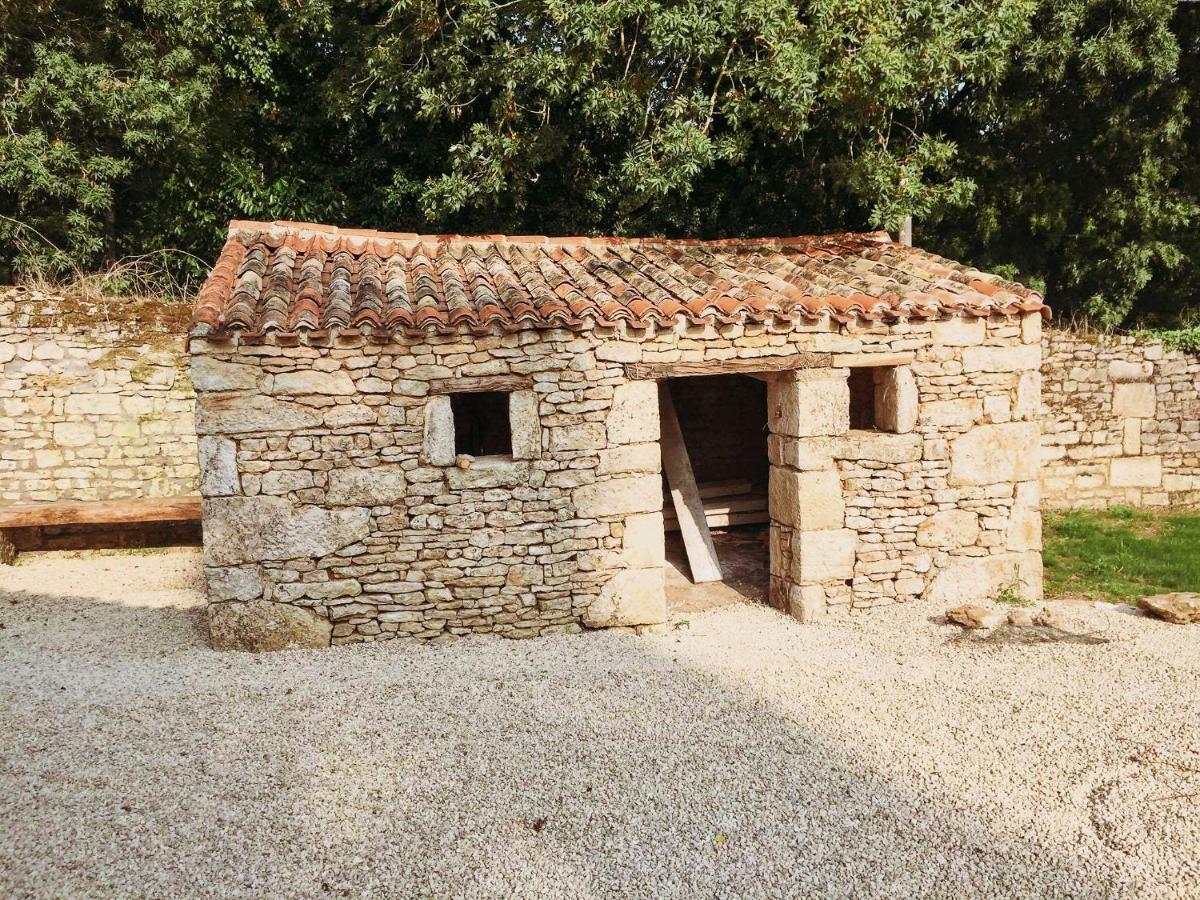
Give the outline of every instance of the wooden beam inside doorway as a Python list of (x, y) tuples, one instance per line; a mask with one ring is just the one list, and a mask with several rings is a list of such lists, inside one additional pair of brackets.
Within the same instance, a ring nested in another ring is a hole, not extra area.
[(722, 575), (701, 499), (676, 413), (668, 382), (664, 381), (658, 384), (659, 395), (662, 461), (694, 583), (721, 581)]

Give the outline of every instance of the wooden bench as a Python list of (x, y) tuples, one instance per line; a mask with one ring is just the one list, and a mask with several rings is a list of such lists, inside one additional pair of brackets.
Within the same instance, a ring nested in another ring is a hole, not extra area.
[(0, 506), (0, 564), (12, 565), (16, 556), (16, 548), (8, 529), (45, 526), (122, 524), (173, 521), (197, 521), (201, 519), (201, 499), (198, 495), (183, 497), (126, 499), (105, 501), (72, 501), (35, 503)]

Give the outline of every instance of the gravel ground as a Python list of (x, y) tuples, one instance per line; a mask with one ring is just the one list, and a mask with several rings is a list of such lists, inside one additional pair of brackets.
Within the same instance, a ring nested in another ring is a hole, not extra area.
[(203, 643), (195, 550), (133, 554), (26, 555), (18, 567), (0, 571), (0, 890), (3, 896), (551, 896), (555, 897), (786, 896), (1200, 896), (1200, 628), (1172, 626), (1115, 611), (1063, 605), (1080, 624), (1113, 638), (1105, 645), (990, 646), (948, 641), (958, 630), (934, 622), (934, 608), (900, 608), (821, 626), (801, 626), (769, 610), (742, 604), (692, 616), (689, 626), (658, 637), (600, 634), (519, 642), (477, 638), (438, 648), (405, 643), (257, 656), (213, 653)]

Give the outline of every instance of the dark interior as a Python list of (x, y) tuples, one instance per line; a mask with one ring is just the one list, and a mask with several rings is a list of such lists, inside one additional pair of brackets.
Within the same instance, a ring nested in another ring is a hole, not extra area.
[(867, 367), (851, 368), (849, 379), (850, 403), (850, 428), (858, 430), (873, 430), (877, 427), (875, 417), (875, 398), (874, 369)]
[(755, 489), (766, 490), (769, 466), (767, 448), (767, 386), (765, 382), (745, 375), (719, 375), (673, 379), (670, 385), (681, 429), (697, 482), (702, 484), (737, 479), (749, 480)]
[(503, 392), (456, 393), (450, 396), (454, 420), (456, 453), (474, 456), (512, 455), (512, 441), (510, 428), (508, 394)]

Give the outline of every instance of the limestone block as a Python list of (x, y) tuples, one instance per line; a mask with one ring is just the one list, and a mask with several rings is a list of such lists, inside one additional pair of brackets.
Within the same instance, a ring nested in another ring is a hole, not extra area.
[(513, 586), (526, 587), (544, 583), (545, 578), (543, 567), (539, 565), (517, 564), (509, 567), (506, 577), (506, 584)]
[(374, 425), (378, 419), (376, 412), (370, 407), (360, 404), (346, 404), (332, 407), (326, 410), (323, 416), (325, 425), (330, 428), (336, 428), (360, 425)]
[(16, 348), (10, 343), (0, 341), (0, 366), (12, 360), (16, 354)]
[(369, 510), (360, 508), (348, 508), (329, 510), (314, 506), (299, 506), (279, 497), (258, 496), (250, 497), (206, 498), (203, 505), (204, 555), (206, 566), (224, 566), (269, 560), (303, 559), (324, 556), (366, 537), (369, 532)]
[(219, 436), (203, 436), (198, 439), (198, 453), (201, 481), (201, 494), (206, 497), (213, 497), (235, 495), (241, 493), (236, 458), (236, 447), (233, 441)]
[(206, 569), (207, 583), (207, 595), (210, 602), (228, 600), (246, 601), (261, 597), (263, 590), (263, 583), (260, 571), (257, 566), (244, 566), (242, 567), (219, 567)]
[(788, 614), (804, 624), (812, 624), (825, 617), (827, 610), (827, 604), (825, 590), (819, 585), (794, 585), (789, 585), (788, 596)]
[(875, 416), (877, 428), (887, 432), (904, 434), (912, 431), (916, 424), (919, 406), (918, 388), (911, 367), (906, 366), (880, 367), (874, 370), (875, 398)]
[(930, 401), (922, 404), (920, 408), (920, 419), (923, 424), (942, 426), (964, 427), (977, 423), (982, 419), (982, 402), (976, 398), (953, 399)]
[(509, 396), (509, 411), (510, 431), (513, 447), (513, 458), (518, 459), (536, 459), (540, 457), (542, 448), (542, 435), (538, 409), (538, 396), (533, 390), (511, 392)]
[(1010, 397), (1006, 394), (993, 394), (984, 398), (983, 409), (985, 421), (996, 423), (1008, 422), (1012, 419), (1011, 402)]
[(840, 580), (853, 577), (857, 539), (857, 533), (848, 528), (816, 531), (794, 531), (792, 538), (792, 578), (803, 585), (836, 579)]
[(73, 393), (66, 398), (64, 406), (65, 413), (69, 415), (118, 415), (122, 412), (120, 395), (114, 394), (95, 394)]
[(815, 470), (832, 468), (834, 464), (833, 449), (833, 440), (820, 438), (794, 438), (773, 433), (768, 435), (768, 457), (771, 464), (777, 466), (786, 466), (802, 470)]
[(933, 343), (948, 346), (962, 346), (982, 344), (986, 336), (986, 320), (978, 317), (956, 316), (948, 319), (933, 321), (932, 326)]
[(771, 432), (796, 437), (839, 435), (849, 430), (849, 399), (848, 370), (832, 369), (797, 373), (793, 376), (772, 380), (768, 386), (768, 423)]
[(637, 342), (610, 341), (599, 346), (595, 351), (595, 355), (598, 360), (625, 363), (637, 362), (641, 357), (641, 347)]
[(552, 427), (548, 429), (548, 447), (550, 451), (573, 450), (581, 450), (603, 448), (606, 442), (605, 427), (599, 423), (588, 422), (579, 424)]
[(604, 585), (597, 600), (590, 605), (584, 615), (584, 623), (591, 627), (626, 626), (661, 623), (667, 620), (664, 571), (661, 567), (641, 569), (628, 569), (617, 573)]
[(302, 490), (313, 487), (314, 483), (314, 477), (312, 472), (307, 470), (295, 470), (275, 469), (265, 473), (261, 476), (259, 491), (264, 494), (277, 495), (285, 495), (293, 491)]
[(191, 360), (191, 379), (194, 389), (201, 392), (214, 391), (253, 390), (257, 388), (259, 379), (263, 374), (257, 366), (228, 362), (202, 355), (192, 355)]
[(1011, 584), (1024, 599), (1042, 600), (1042, 566), (1040, 553), (1031, 551), (1023, 553), (1007, 553), (978, 557), (953, 557), (947, 566), (937, 573), (929, 589), (929, 597), (934, 603), (957, 604), (989, 600)]
[(330, 645), (332, 627), (329, 620), (312, 610), (287, 604), (261, 601), (246, 602), (229, 601), (212, 604), (207, 608), (211, 642), (214, 649), (256, 652), (274, 651), (287, 649), (324, 648)]
[(1041, 413), (1041, 400), (1042, 378), (1040, 371), (1030, 371), (1019, 374), (1016, 389), (1016, 398), (1012, 413), (1012, 417), (1017, 420), (1034, 420), (1039, 418)]
[(196, 407), (196, 427), (199, 434), (254, 434), (276, 431), (294, 431), (314, 428), (321, 425), (323, 420), (319, 411), (295, 403), (277, 400), (269, 397), (255, 395), (251, 396), (216, 397), (198, 397)]
[(1039, 430), (1036, 423), (1019, 422), (1001, 424), (979, 425), (952, 441), (950, 446), (951, 466), (948, 481), (953, 486), (994, 484), (1035, 479), (1038, 475), (1040, 457)]
[(1154, 372), (1154, 363), (1147, 361), (1138, 362), (1120, 361), (1114, 361), (1109, 364), (1108, 373), (1109, 380), (1114, 383), (1133, 383), (1146, 382), (1152, 380)]
[(1155, 395), (1155, 387), (1153, 383), (1137, 382), (1139, 383), (1118, 383), (1113, 386), (1113, 412), (1116, 416), (1138, 418), (1152, 418), (1155, 413), (1156, 400)]
[(448, 483), (451, 490), (470, 490), (505, 487), (510, 488), (528, 483), (531, 471), (529, 462), (500, 458), (484, 458), (474, 458), (467, 468), (454, 467), (447, 470)]
[(338, 579), (324, 582), (300, 582), (275, 585), (273, 598), (283, 602), (294, 602), (303, 598), (325, 602), (360, 596), (363, 592), (361, 585), (353, 579)]
[(629, 444), (600, 451), (597, 472), (601, 474), (646, 473), (658, 473), (661, 469), (661, 457), (660, 444), (656, 443)]
[(1042, 547), (1042, 519), (1040, 507), (1040, 484), (1034, 481), (1017, 484), (1015, 492), (1015, 498), (1009, 522), (1006, 547), (1012, 551), (1040, 551)]
[(1036, 311), (1026, 313), (1022, 316), (1021, 323), (1021, 338), (1023, 343), (1028, 344), (1040, 344), (1043, 330), (1043, 318), (1040, 311)]
[(55, 445), (69, 447), (76, 447), (88, 445), (94, 443), (96, 437), (95, 426), (88, 422), (79, 422), (66, 421), (53, 423), (53, 434)]
[(661, 477), (655, 474), (619, 477), (595, 482), (575, 489), (572, 493), (572, 498), (578, 517), (602, 517), (661, 511), (663, 500)]
[(971, 347), (963, 350), (963, 373), (982, 372), (996, 373), (1033, 370), (1039, 369), (1041, 364), (1041, 344), (1022, 344), (993, 347)]
[(1159, 487), (1162, 480), (1162, 456), (1139, 456), (1137, 457), (1115, 457), (1110, 460), (1109, 483), (1111, 487)]
[[(918, 434), (897, 435), (884, 432), (864, 432), (851, 433), (837, 438), (825, 439), (835, 460), (868, 461), (889, 463), (912, 462), (919, 460), (922, 454), (922, 440)], [(810, 439), (811, 443), (823, 439)]]
[(399, 464), (385, 464), (369, 468), (344, 467), (332, 469), (328, 475), (329, 479), (326, 499), (328, 503), (338, 506), (390, 506), (403, 502), (406, 496), (407, 482), (405, 472)]
[(1128, 456), (1136, 456), (1141, 454), (1142, 443), (1141, 439), (1142, 423), (1140, 419), (1127, 419), (1123, 421), (1122, 446), (1123, 453)]
[(455, 445), (454, 422), (451, 399), (448, 395), (437, 395), (429, 398), (425, 404), (423, 456), (426, 463), (436, 466), (450, 466), (454, 464), (455, 456)]
[(663, 565), (665, 558), (665, 547), (663, 514), (658, 512), (630, 516), (624, 520), (624, 531), (622, 537), (622, 559), (629, 568), (649, 568)]
[(617, 386), (614, 392), (613, 401), (606, 420), (608, 445), (612, 446), (657, 441), (660, 434), (659, 421), (658, 388), (654, 381), (631, 381)]
[(979, 516), (970, 510), (949, 509), (940, 511), (929, 517), (917, 528), (916, 542), (919, 546), (952, 549), (976, 544), (979, 534)]
[(294, 372), (275, 374), (271, 393), (278, 395), (290, 395), (294, 396), (315, 394), (344, 396), (355, 393), (355, 386), (348, 373), (344, 371), (328, 372), (313, 370), (303, 370)]
[(783, 524), (812, 531), (841, 528), (845, 523), (845, 510), (840, 477), (837, 470), (799, 471), (772, 466), (769, 475), (769, 509), (772, 518)]

